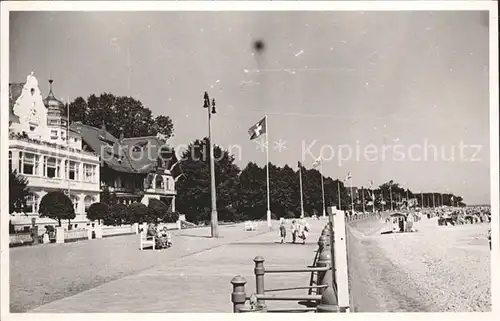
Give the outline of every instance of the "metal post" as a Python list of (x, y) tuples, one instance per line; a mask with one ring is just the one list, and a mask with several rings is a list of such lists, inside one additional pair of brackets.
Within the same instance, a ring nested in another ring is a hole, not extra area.
[(317, 312), (327, 313), (331, 313), (338, 312), (338, 302), (337, 302), (335, 294), (332, 287), (327, 287), (323, 292), (321, 298), (320, 303), (317, 307)]
[(233, 291), (231, 297), (231, 298), (233, 305), (233, 311), (234, 313), (238, 313), (240, 308), (244, 306), (246, 301), (246, 295), (245, 288), (246, 282), (245, 278), (244, 278), (240, 276), (236, 276), (231, 280), (231, 284), (233, 285)]
[(211, 237), (215, 238), (219, 237), (218, 221), (218, 217), (216, 201), (216, 194), (215, 173), (214, 156), (212, 136), (211, 121), (211, 117), (212, 113), (215, 113), (215, 99), (212, 100), (212, 109), (210, 109), (210, 100), (207, 92), (205, 92), (204, 99), (204, 107), (207, 108), (208, 114), (209, 134), (210, 162), (211, 184)]
[[(330, 248), (328, 247), (323, 247), (322, 252), (321, 250), (320, 256), (317, 263), (317, 267), (331, 267), (331, 263), (332, 259), (330, 252)], [(332, 286), (333, 282), (331, 277), (332, 275), (331, 271), (326, 271), (324, 272), (318, 272), (317, 280), (317, 284), (320, 285), (325, 285)], [(318, 290), (318, 294), (322, 294), (324, 290), (324, 288), (319, 288)]]
[[(254, 258), (255, 266), (254, 271), (256, 283), (256, 294), (260, 294), (264, 295), (264, 277), (265, 273), (264, 264), (265, 259), (261, 256), (258, 256)], [(262, 300), (258, 300), (259, 305), (264, 306), (265, 306), (265, 302)]]

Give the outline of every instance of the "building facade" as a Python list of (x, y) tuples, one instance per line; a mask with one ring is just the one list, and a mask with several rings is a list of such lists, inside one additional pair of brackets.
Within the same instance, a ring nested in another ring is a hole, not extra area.
[(30, 192), (26, 206), (21, 213), (11, 213), (10, 220), (16, 230), (28, 230), (34, 217), (37, 226), (56, 225), (57, 221), (47, 218), (39, 218), (38, 213), (39, 205), (42, 197), (51, 191), (63, 191), (68, 194), (74, 205), (76, 216), (71, 222), (72, 228), (84, 227), (89, 223), (86, 217), (86, 211), (91, 204), (100, 201), (100, 160), (97, 154), (82, 150), (82, 136), (68, 126), (68, 119), (67, 106), (55, 97), (52, 90), (53, 81), (49, 79), (50, 89), (47, 97), (43, 99), (37, 81), (32, 72), (24, 83), (9, 84), (9, 168), (28, 179), (28, 187)]
[(80, 134), (83, 142), (83, 149), (100, 155), (101, 162), (100, 175), (102, 189), (108, 188), (110, 193), (115, 197), (117, 203), (128, 204), (140, 202), (148, 206), (150, 198), (160, 199), (175, 212), (175, 201), (176, 191), (175, 184), (181, 173), (180, 166), (174, 151), (160, 135), (143, 137), (125, 138), (123, 134), (118, 139), (107, 131), (104, 124), (99, 128), (77, 122), (70, 125), (71, 129)]

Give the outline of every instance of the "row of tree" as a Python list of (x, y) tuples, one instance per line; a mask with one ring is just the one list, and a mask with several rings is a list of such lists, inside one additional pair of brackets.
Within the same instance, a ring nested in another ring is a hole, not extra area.
[[(217, 146), (214, 148), (217, 200), (219, 219), (228, 221), (254, 219), (261, 219), (265, 217), (267, 208), (266, 181), (266, 167), (260, 167), (251, 161), (242, 171), (234, 162), (234, 156)], [(463, 205), (461, 197), (450, 194), (443, 194), (442, 199), (436, 194), (432, 204), (432, 193), (414, 193), (391, 180), (374, 189), (363, 189), (351, 197), (351, 189), (340, 180), (329, 177), (324, 177), (325, 206), (336, 206), (340, 204), (342, 209), (351, 209), (351, 200), (355, 205), (355, 210), (362, 210), (364, 198), (366, 210), (374, 208), (367, 205), (375, 203), (375, 209), (391, 209), (390, 194), (393, 201), (392, 207), (396, 208), (406, 204), (401, 200), (416, 198), (418, 206)], [(184, 176), (179, 182), (177, 188), (178, 209), (186, 215), (186, 219), (193, 222), (206, 221), (210, 219), (211, 206), (210, 197), (210, 180), (209, 161), (208, 157), (202, 157), (208, 143), (208, 137), (191, 143), (182, 155)], [(271, 211), (275, 217), (297, 217), (301, 215), (300, 198), (300, 190), (298, 168), (294, 169), (287, 165), (281, 168), (270, 163), (269, 167), (270, 177), (270, 195)], [(304, 209), (305, 215), (322, 214), (323, 210), (321, 179), (321, 173), (315, 169), (307, 169), (301, 166), (302, 173)]]

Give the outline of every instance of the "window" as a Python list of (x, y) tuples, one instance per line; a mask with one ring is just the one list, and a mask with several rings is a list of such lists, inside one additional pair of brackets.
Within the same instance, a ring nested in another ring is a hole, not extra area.
[(21, 174), (36, 175), (36, 171), (38, 166), (38, 155), (30, 153), (25, 153), (21, 152), (19, 162), (20, 162), (20, 166), (19, 166)]
[(51, 130), (51, 139), (57, 139), (58, 137), (58, 131), (56, 130)]
[(87, 195), (84, 199), (85, 208), (85, 212), (87, 212), (88, 208), (95, 202), (95, 198), (91, 196)]
[(38, 194), (29, 194), (26, 199), (26, 206), (24, 210), (25, 214), (34, 214), (38, 213), (38, 206), (39, 198)]
[(85, 182), (95, 182), (96, 176), (96, 166), (94, 165), (88, 164), (84, 164), (83, 167), (83, 178)]
[(30, 126), (30, 131), (33, 132), (35, 131), (36, 127), (37, 126), (31, 125)]
[(9, 163), (9, 171), (12, 171), (12, 151), (9, 151), (8, 157)]
[(69, 179), (72, 180), (78, 180), (78, 170), (79, 164), (75, 162), (71, 161), (69, 163)]
[(57, 176), (58, 168), (57, 164), (57, 160), (54, 158), (46, 158), (46, 176), (50, 178), (58, 177)]
[(61, 136), (62, 140), (66, 140), (66, 132), (65, 131), (61, 131)]
[(30, 92), (32, 96), (35, 94), (35, 89), (33, 88), (31, 88)]

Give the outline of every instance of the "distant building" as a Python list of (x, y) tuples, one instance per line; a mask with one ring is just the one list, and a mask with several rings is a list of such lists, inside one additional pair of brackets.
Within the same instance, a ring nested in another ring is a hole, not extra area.
[(152, 198), (161, 200), (175, 212), (175, 198), (177, 193), (175, 187), (176, 179), (180, 177), (181, 171), (175, 152), (160, 135), (143, 137), (127, 138), (121, 137), (117, 138), (107, 132), (104, 124), (100, 129), (77, 122), (71, 124), (71, 129), (78, 133), (82, 136), (84, 149), (101, 155), (101, 162), (100, 175), (102, 188), (107, 186), (110, 192), (116, 196), (117, 203), (128, 204), (139, 202), (147, 205)]
[(32, 218), (36, 219), (36, 225), (41, 226), (58, 224), (55, 220), (44, 218), (39, 218), (38, 213), (41, 198), (51, 191), (63, 191), (68, 194), (74, 205), (76, 216), (71, 222), (73, 227), (77, 228), (88, 223), (85, 213), (88, 207), (93, 203), (99, 201), (100, 183), (99, 156), (94, 153), (82, 150), (82, 142), (81, 135), (77, 132), (68, 128), (68, 118), (66, 105), (55, 97), (52, 88), (53, 81), (49, 79), (50, 89), (47, 96), (44, 100), (38, 85), (38, 81), (31, 72), (25, 83), (17, 83), (9, 84), (9, 168), (15, 171), (28, 179), (28, 187), (31, 193), (27, 200), (27, 204), (21, 213), (11, 213), (10, 219), (16, 230), (28, 230), (32, 223)]

